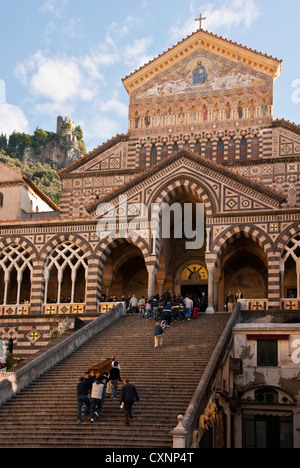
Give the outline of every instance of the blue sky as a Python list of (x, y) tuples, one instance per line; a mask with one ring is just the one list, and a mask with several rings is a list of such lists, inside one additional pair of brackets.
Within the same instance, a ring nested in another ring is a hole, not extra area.
[(127, 133), (128, 97), (121, 80), (137, 68), (175, 44), (197, 29), (194, 19), (202, 12), (207, 18), (204, 29), (283, 60), (283, 73), (275, 83), (274, 104), (274, 118), (284, 118), (300, 125), (300, 36), (299, 31), (300, 1), (288, 0), (284, 3), (270, 0), (162, 0), (114, 0), (109, 2), (101, 0), (16, 0), (9, 2), (1, 0), (0, 31), (0, 133), (10, 134), (13, 130), (33, 133), (36, 127), (51, 131), (56, 131), (56, 119), (58, 115), (69, 116), (82, 127), (88, 151), (119, 133)]

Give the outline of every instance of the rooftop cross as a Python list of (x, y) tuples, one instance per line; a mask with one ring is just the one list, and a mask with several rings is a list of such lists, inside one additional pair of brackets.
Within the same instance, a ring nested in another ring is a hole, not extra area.
[(200, 17), (195, 19), (195, 21), (199, 21), (200, 22), (199, 27), (199, 31), (203, 30), (202, 29), (202, 22), (208, 18), (202, 16), (202, 14), (200, 14)]

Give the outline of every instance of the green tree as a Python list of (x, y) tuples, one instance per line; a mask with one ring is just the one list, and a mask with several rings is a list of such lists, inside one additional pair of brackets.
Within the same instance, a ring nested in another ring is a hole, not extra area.
[(78, 141), (81, 141), (83, 138), (83, 133), (82, 129), (80, 125), (79, 125), (75, 128), (74, 133), (75, 137), (76, 136)]
[(4, 136), (3, 132), (0, 136), (0, 150), (3, 149), (1, 150), (6, 150), (7, 148), (7, 138), (5, 134)]

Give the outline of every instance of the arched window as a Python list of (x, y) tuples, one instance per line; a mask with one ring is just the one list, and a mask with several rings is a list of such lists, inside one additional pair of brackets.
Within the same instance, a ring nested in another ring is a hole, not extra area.
[(198, 139), (197, 141), (194, 148), (194, 153), (198, 154), (200, 157), (201, 153), (201, 144)]
[(214, 108), (213, 115), (214, 115), (213, 117), (214, 121), (218, 121), (219, 119), (219, 109), (217, 103)]
[(219, 139), (218, 143), (217, 144), (217, 162), (220, 163), (224, 162), (224, 143), (222, 139)]
[(46, 262), (44, 271), (45, 289), (45, 303), (61, 303), (65, 302), (74, 303), (85, 302), (86, 292), (86, 280), (88, 265), (87, 256), (80, 247), (73, 243), (68, 241), (59, 246), (51, 253)]
[(0, 288), (1, 286), (0, 296), (4, 305), (20, 304), (25, 301), (30, 302), (31, 286), (31, 278), (33, 270), (31, 255), (21, 246), (17, 244), (10, 244), (1, 251), (0, 256)]
[(139, 115), (137, 111), (135, 114), (134, 122), (135, 124), (135, 129), (138, 129), (139, 127)]
[(187, 151), (190, 151), (190, 144), (186, 141), (184, 145), (183, 149)]
[(239, 102), (237, 112), (238, 110), (238, 115), (239, 119), (242, 119), (244, 117), (244, 113), (243, 104), (242, 102)]
[(207, 122), (208, 120), (208, 110), (206, 106), (204, 105), (202, 109), (202, 116), (203, 122)]
[(142, 146), (140, 150), (139, 157), (139, 168), (144, 169), (142, 168), (146, 168), (146, 150), (145, 146)]
[(226, 118), (228, 121), (231, 117), (231, 107), (229, 101), (226, 106), (225, 111)]
[(228, 149), (228, 161), (233, 162), (231, 161), (235, 161), (236, 157), (236, 144), (234, 139), (232, 137), (229, 142)]
[(206, 145), (205, 152), (205, 157), (211, 159), (213, 158), (213, 146), (211, 141), (209, 139)]
[(242, 161), (246, 161), (247, 159), (247, 152), (248, 148), (247, 141), (245, 137), (242, 138), (240, 145), (240, 160)]
[(175, 142), (172, 150), (172, 153), (177, 153), (175, 152), (179, 151), (179, 147), (177, 143), (178, 142)]
[(166, 143), (162, 146), (161, 153), (161, 159), (164, 160), (168, 158), (168, 147)]
[(151, 166), (153, 166), (157, 164), (157, 149), (155, 145), (153, 145), (151, 149), (150, 158), (150, 162)]
[(252, 140), (251, 153), (252, 159), (257, 160), (259, 159), (259, 140), (256, 135)]
[(4, 196), (3, 198), (3, 193), (0, 192), (0, 208), (3, 207), (3, 200)]
[(145, 126), (146, 128), (150, 126), (151, 121), (149, 111), (147, 111), (145, 117)]

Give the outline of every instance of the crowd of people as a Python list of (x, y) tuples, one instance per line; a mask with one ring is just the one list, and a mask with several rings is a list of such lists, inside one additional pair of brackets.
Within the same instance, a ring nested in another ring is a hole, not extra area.
[(200, 297), (196, 296), (191, 297), (189, 294), (184, 297), (181, 295), (178, 296), (167, 292), (161, 297), (157, 294), (153, 299), (149, 300), (143, 296), (139, 299), (134, 295), (126, 300), (126, 305), (127, 313), (138, 314), (139, 319), (145, 318), (148, 320), (152, 318), (156, 320), (158, 318), (166, 321), (168, 326), (169, 326), (172, 320), (180, 321), (187, 320), (189, 321), (193, 318), (197, 320), (199, 313), (205, 313), (208, 306), (208, 301), (206, 293), (204, 291)]
[[(113, 400), (117, 400), (118, 392), (118, 386), (119, 382), (122, 382), (121, 375), (121, 369), (119, 364), (113, 356), (110, 371), (102, 374), (100, 371), (92, 371), (88, 372), (82, 377), (80, 377), (77, 387), (77, 413), (78, 423), (81, 424), (82, 420), (82, 410), (84, 405), (85, 407), (83, 417), (86, 421), (90, 414), (90, 422), (94, 423), (96, 418), (99, 420), (107, 394), (110, 394)], [(128, 379), (123, 380), (123, 385), (120, 397), (120, 408), (124, 411), (126, 424), (129, 425), (129, 420), (133, 418), (132, 412), (132, 408), (135, 401), (139, 401), (139, 396), (135, 386), (130, 383)]]

